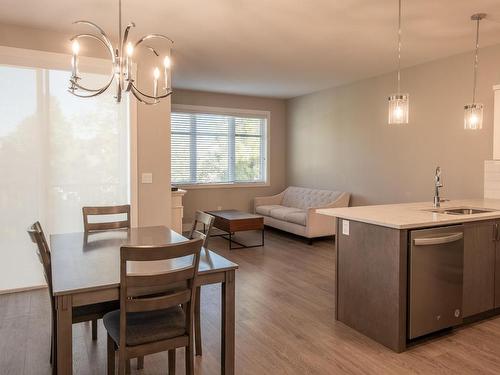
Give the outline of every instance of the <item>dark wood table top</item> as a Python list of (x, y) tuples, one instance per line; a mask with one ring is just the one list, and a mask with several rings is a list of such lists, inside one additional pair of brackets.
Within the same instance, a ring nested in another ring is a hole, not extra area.
[(236, 210), (220, 210), (216, 211), (205, 211), (209, 214), (217, 218), (219, 218), (230, 221), (237, 220), (250, 220), (263, 218), (263, 216), (244, 212)]
[[(54, 296), (79, 292), (111, 288), (119, 286), (120, 280), (120, 247), (124, 245), (162, 245), (186, 241), (186, 238), (166, 227), (157, 226), (98, 232), (89, 234), (81, 233), (58, 234), (50, 236), (52, 266), (53, 288)], [(145, 262), (129, 262), (129, 272), (140, 274), (153, 274), (179, 268), (191, 261), (191, 257), (187, 257), (167, 261)], [(237, 269), (238, 265), (223, 257), (207, 249), (202, 249), (199, 267), (199, 275)]]

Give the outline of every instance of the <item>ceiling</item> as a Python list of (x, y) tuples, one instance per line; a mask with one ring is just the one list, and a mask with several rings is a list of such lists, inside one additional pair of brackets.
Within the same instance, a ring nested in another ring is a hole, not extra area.
[[(133, 20), (137, 26), (132, 35), (136, 37), (149, 33), (162, 33), (174, 39), (174, 86), (180, 88), (287, 98), (393, 71), (397, 68), (396, 53), (397, 0), (144, 0), (123, 0), (123, 23)], [(481, 47), (500, 43), (500, 0), (403, 0), (403, 42), (402, 65), (406, 67), (472, 50), (474, 46), (475, 27), (469, 16), (475, 12), (486, 12), (489, 19), (481, 23)], [(79, 19), (88, 19), (100, 25), (111, 35), (117, 35), (117, 16), (118, 0), (0, 0), (0, 23), (19, 25), (68, 32), (75, 31), (72, 21)]]

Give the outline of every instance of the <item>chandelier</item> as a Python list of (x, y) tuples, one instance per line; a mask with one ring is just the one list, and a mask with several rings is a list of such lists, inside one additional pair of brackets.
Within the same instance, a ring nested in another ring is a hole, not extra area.
[[(146, 43), (155, 39), (159, 39), (167, 42), (169, 47), (174, 43), (171, 39), (161, 34), (151, 34), (144, 36), (134, 43), (128, 41), (130, 29), (136, 25), (132, 22), (126, 27), (122, 35), (122, 17), (121, 0), (119, 0), (119, 33), (118, 44), (115, 49), (110, 40), (101, 27), (90, 21), (80, 20), (73, 23), (86, 25), (93, 29), (94, 33), (84, 33), (76, 35), (70, 39), (72, 43), (72, 74), (70, 80), (69, 92), (78, 97), (87, 98), (98, 96), (106, 91), (115, 80), (116, 90), (116, 101), (120, 103), (123, 92), (131, 92), (140, 102), (150, 105), (157, 104), (160, 100), (172, 94), (172, 90), (169, 79), (171, 66), (170, 47), (168, 53), (161, 56), (155, 49)], [(113, 68), (110, 78), (101, 88), (94, 89), (83, 86), (80, 82), (81, 78), (78, 66), (79, 62), (80, 40), (89, 39), (98, 41), (104, 46), (109, 54)], [(155, 67), (152, 74), (153, 78), (152, 93), (146, 93), (140, 90), (135, 83), (133, 71), (133, 53), (142, 43), (158, 59), (162, 58), (163, 69)]]

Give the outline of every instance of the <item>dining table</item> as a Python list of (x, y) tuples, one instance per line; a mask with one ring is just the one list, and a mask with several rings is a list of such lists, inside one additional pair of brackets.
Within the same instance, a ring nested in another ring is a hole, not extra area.
[[(57, 374), (64, 375), (73, 373), (72, 322), (72, 307), (79, 307), (119, 300), (120, 276), (120, 247), (125, 246), (155, 246), (184, 242), (188, 239), (165, 226), (151, 226), (90, 233), (77, 233), (55, 234), (50, 236), (52, 276), (56, 310), (57, 338), (56, 342)], [(197, 286), (221, 283), (221, 375), (233, 375), (235, 363), (235, 275), (238, 265), (208, 249), (202, 248), (196, 282)], [(182, 266), (182, 260), (173, 260), (150, 262), (133, 262), (128, 266), (133, 273), (166, 272)]]

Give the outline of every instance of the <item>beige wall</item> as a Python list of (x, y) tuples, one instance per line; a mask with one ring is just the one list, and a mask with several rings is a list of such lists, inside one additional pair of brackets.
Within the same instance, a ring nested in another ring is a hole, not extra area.
[(447, 58), (407, 69), (402, 72), (402, 89), (410, 94), (410, 124), (405, 126), (387, 126), (387, 96), (395, 91), (396, 81), (395, 73), (374, 78), (292, 99), (287, 102), (287, 184), (348, 191), (354, 194), (351, 203), (356, 205), (415, 201), (431, 201), (433, 196), (433, 175), (436, 164), (442, 167), (444, 184), (443, 195), (448, 198), (483, 197), (483, 161), (492, 158), (493, 96), (492, 86), (500, 82), (500, 45), (480, 50), (480, 66), (478, 80), (478, 101), (485, 105), (483, 131), (463, 131), (463, 106), (471, 101), (472, 89), (472, 53)]
[(219, 188), (189, 189), (184, 198), (184, 224), (192, 221), (195, 210), (214, 210), (219, 206), (225, 209), (238, 209), (247, 211), (251, 210), (253, 198), (257, 196), (262, 196), (277, 193), (284, 189), (285, 185), (285, 100), (223, 94), (184, 90), (175, 90), (172, 99), (172, 104), (197, 105), (206, 106), (271, 111), (270, 132), (270, 187), (232, 188)]
[[(171, 214), (170, 175), (170, 100), (165, 100), (154, 106), (137, 105), (137, 122), (138, 134), (137, 155), (139, 183), (141, 172), (153, 172), (153, 184), (138, 184), (138, 209), (139, 225), (145, 226), (150, 225), (170, 225)], [(61, 53), (70, 53), (70, 35), (48, 31), (0, 24), (0, 45), (19, 48), (32, 49)], [(138, 67), (139, 74), (139, 80), (145, 75), (151, 73), (152, 68), (148, 62)]]

